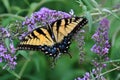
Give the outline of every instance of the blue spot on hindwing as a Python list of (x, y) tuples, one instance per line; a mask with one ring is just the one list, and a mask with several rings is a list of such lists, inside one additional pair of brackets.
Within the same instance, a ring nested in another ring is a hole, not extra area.
[(67, 53), (70, 43), (67, 42), (70, 42), (70, 37), (64, 37), (64, 39), (59, 43), (54, 44), (53, 46), (49, 46), (45, 45), (43, 46), (39, 46), (40, 49), (47, 54), (49, 54), (51, 56), (55, 56), (59, 54), (60, 53)]

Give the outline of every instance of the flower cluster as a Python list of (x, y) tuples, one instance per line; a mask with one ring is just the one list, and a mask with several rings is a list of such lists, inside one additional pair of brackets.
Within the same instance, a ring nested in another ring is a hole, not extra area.
[[(103, 59), (100, 61), (108, 61), (109, 59), (107, 55), (108, 52), (110, 47), (108, 35), (109, 25), (110, 27), (109, 22), (109, 20), (105, 18), (100, 21), (100, 26), (97, 30), (96, 33), (92, 36), (92, 40), (93, 38), (96, 43), (97, 44), (93, 45), (92, 49), (91, 47), (91, 51), (92, 51), (97, 54), (99, 55), (100, 59)], [(99, 67), (100, 66), (104, 68), (105, 66), (106, 68), (106, 64), (99, 63), (96, 58), (94, 61), (93, 59), (93, 63), (95, 67)]]
[(84, 76), (82, 77), (83, 78), (79, 77), (74, 80), (90, 80), (91, 77), (89, 72), (86, 72)]
[(100, 25), (97, 30), (96, 32), (92, 37), (96, 43), (95, 44), (91, 49), (91, 51), (99, 55), (97, 56), (100, 58), (96, 58), (92, 61), (94, 66), (96, 67), (90, 72), (92, 73), (86, 72), (86, 74), (82, 77), (83, 78), (79, 77), (76, 79), (74, 80), (97, 80), (95, 79), (102, 80), (107, 80), (101, 75), (102, 69), (106, 67), (106, 64), (102, 63), (102, 62), (110, 60), (109, 59), (109, 57), (107, 55), (108, 52), (110, 47), (108, 35), (109, 25), (110, 27), (109, 22), (109, 20), (105, 18), (101, 20), (99, 24), (100, 24)]
[(10, 33), (6, 30), (8, 29), (2, 28), (0, 28), (0, 32), (1, 30), (0, 35), (1, 36), (0, 43), (0, 63), (5, 63), (5, 65), (3, 67), (4, 70), (7, 66), (8, 67), (11, 69), (14, 69), (16, 65), (17, 64), (15, 60), (16, 60), (16, 56), (14, 56), (14, 54), (16, 50), (14, 47), (13, 43), (10, 43), (9, 49), (5, 47), (4, 41), (3, 41), (6, 37), (9, 38), (10, 37)]
[[(84, 76), (82, 77), (83, 78), (79, 77), (74, 80), (97, 80), (98, 79), (98, 75), (96, 70), (94, 69), (93, 68), (91, 72), (86, 72)], [(104, 78), (105, 77), (101, 75), (101, 79), (99, 80), (107, 80)]]
[(93, 52), (102, 56), (108, 53), (110, 47), (108, 35), (109, 26), (109, 22), (105, 17), (104, 19), (100, 21), (100, 26), (96, 32), (92, 37), (92, 40), (93, 38), (96, 43), (91, 49), (92, 52), (93, 50)]
[(1, 27), (0, 30), (1, 34), (0, 32), (0, 36), (9, 37), (10, 37), (10, 34), (7, 30), (7, 29)]
[(100, 24), (100, 25), (97, 30), (96, 33), (92, 36), (92, 40), (93, 38), (95, 42), (96, 42), (94, 46), (93, 44), (93, 48), (92, 46), (91, 51), (99, 55), (98, 57), (100, 58), (95, 58), (97, 59), (93, 60), (93, 65), (95, 66), (95, 70), (97, 75), (95, 76), (99, 79), (103, 79), (102, 78), (100, 75), (102, 71), (102, 69), (106, 67), (108, 65), (104, 63), (101, 62), (108, 61), (109, 59), (109, 57), (107, 55), (109, 51), (110, 46), (109, 41), (108, 32), (110, 24), (109, 26), (109, 20), (105, 18), (101, 20), (99, 24)]
[(82, 29), (76, 33), (78, 34), (74, 36), (77, 42), (78, 42), (80, 54), (80, 62), (81, 64), (84, 60), (85, 53), (84, 50), (84, 43), (85, 45), (84, 39), (84, 35), (85, 31)]
[(39, 26), (40, 28), (40, 26), (44, 26), (49, 24), (57, 20), (62, 18), (66, 18), (71, 17), (71, 15), (67, 13), (61, 11), (51, 10), (47, 8), (43, 7), (45, 8), (41, 8), (38, 12), (34, 12), (29, 19), (27, 16), (26, 19), (23, 23), (23, 25), (29, 26), (28, 27), (28, 31), (30, 31)]

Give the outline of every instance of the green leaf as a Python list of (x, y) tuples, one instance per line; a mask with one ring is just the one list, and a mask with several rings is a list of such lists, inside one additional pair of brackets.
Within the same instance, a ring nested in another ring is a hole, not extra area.
[(2, 0), (2, 1), (8, 12), (11, 12), (10, 3), (9, 5), (9, 0)]
[(19, 79), (20, 79), (20, 77), (15, 71), (8, 69), (7, 70), (7, 71)]
[(91, 0), (93, 4), (96, 8), (100, 8), (99, 7), (98, 3), (94, 0)]
[[(3, 70), (6, 70), (13, 75), (18, 78), (20, 78), (20, 77), (15, 71), (8, 68)], [(3, 67), (6, 65), (4, 63), (0, 63), (0, 67), (4, 68)]]
[(86, 5), (89, 9), (93, 9), (93, 6), (91, 5), (89, 0), (85, 0), (81, 1), (86, 4), (83, 5), (87, 4)]
[(20, 71), (18, 75), (19, 75), (20, 79), (21, 77), (22, 76), (24, 72), (27, 67), (28, 64), (30, 60), (29, 59), (27, 60), (26, 61), (23, 65), (23, 66)]
[(28, 53), (27, 52), (23, 50), (19, 50), (17, 53), (17, 56), (19, 54), (26, 58), (27, 59), (29, 59)]
[(103, 12), (107, 12), (111, 14), (119, 20), (120, 20), (120, 16), (119, 18), (116, 14), (109, 10), (105, 8), (102, 9)]
[(9, 38), (5, 38), (5, 44), (8, 50), (10, 50), (9, 46), (10, 44), (10, 42)]
[(29, 13), (28, 15), (31, 15), (34, 11), (35, 7), (39, 6), (38, 5), (38, 3), (35, 3), (35, 2), (31, 4), (30, 7), (28, 14)]
[(39, 73), (40, 69), (39, 62), (39, 58), (37, 57), (38, 58), (34, 58), (34, 62), (37, 70)]
[(112, 47), (114, 45), (116, 41), (115, 41), (117, 37), (118, 34), (119, 36), (120, 28), (120, 27), (118, 28), (117, 29), (113, 35), (112, 40)]
[(15, 11), (18, 16), (21, 12), (22, 13), (26, 12), (30, 9), (21, 9), (20, 7), (16, 6), (10, 8)]
[(87, 11), (87, 7), (84, 5), (82, 8), (83, 12), (86, 12)]
[(102, 13), (101, 8), (98, 3), (94, 0), (91, 0), (96, 9), (100, 12), (98, 13)]
[(91, 31), (92, 26), (93, 20), (92, 22), (92, 17), (89, 11), (87, 11), (86, 14), (87, 19), (88, 19), (89, 31), (90, 33)]
[(85, 14), (85, 15), (87, 18), (88, 19), (89, 31), (90, 33), (92, 26), (92, 17), (89, 11), (87, 11), (87, 7), (86, 6), (82, 6), (84, 7), (82, 8)]

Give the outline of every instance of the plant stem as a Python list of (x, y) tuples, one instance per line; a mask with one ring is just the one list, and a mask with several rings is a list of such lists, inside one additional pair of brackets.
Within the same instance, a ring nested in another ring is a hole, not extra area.
[[(105, 14), (100, 12), (99, 12), (97, 13), (91, 13), (92, 16), (97, 16), (98, 15)], [(113, 13), (120, 11), (120, 7), (119, 9), (115, 9), (110, 12), (115, 12)]]
[(102, 76), (106, 74), (115, 70), (120, 69), (120, 66), (117, 67), (112, 69), (105, 72), (99, 75)]
[(21, 70), (18, 75), (20, 75), (18, 76), (20, 77), (15, 80), (19, 80), (23, 74), (23, 72), (24, 72), (26, 68), (28, 63), (29, 63), (30, 60), (28, 59), (24, 64)]
[(118, 60), (112, 60), (104, 62), (101, 63), (111, 63), (116, 62), (120, 62), (120, 59), (116, 59)]
[(24, 17), (13, 14), (9, 14), (8, 12), (8, 14), (7, 13), (3, 14), (0, 14), (0, 17), (7, 17), (5, 16), (17, 18), (21, 20), (22, 20), (26, 19)]
[(16, 72), (12, 71), (11, 71), (7, 69), (7, 71), (15, 76), (15, 77), (20, 78), (20, 77)]

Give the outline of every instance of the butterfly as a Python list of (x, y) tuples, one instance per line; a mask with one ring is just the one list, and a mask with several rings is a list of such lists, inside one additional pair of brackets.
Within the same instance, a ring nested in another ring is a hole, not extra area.
[(21, 50), (38, 50), (42, 51), (47, 55), (51, 56), (55, 58), (59, 55), (64, 53), (68, 53), (68, 50), (71, 43), (71, 40), (72, 36), (86, 24), (87, 24), (88, 20), (84, 17), (74, 17), (70, 18), (65, 18), (57, 20), (46, 26), (40, 27), (35, 29), (31, 32), (29, 33), (23, 38), (18, 46), (18, 49)]

